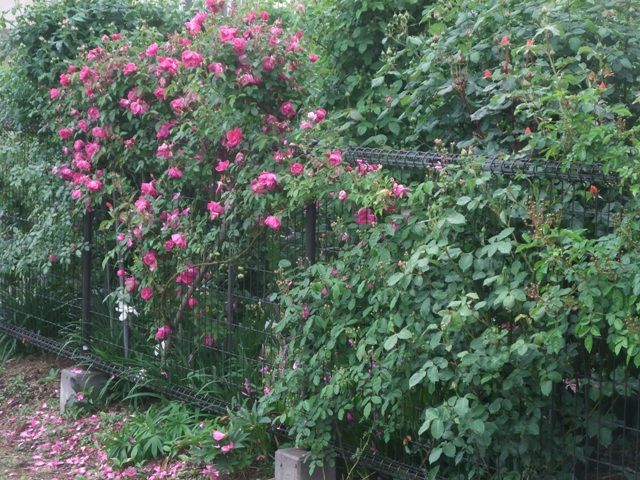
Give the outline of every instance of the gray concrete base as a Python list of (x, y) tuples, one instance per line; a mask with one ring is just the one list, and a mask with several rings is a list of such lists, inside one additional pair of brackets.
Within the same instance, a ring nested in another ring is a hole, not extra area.
[(309, 466), (307, 460), (308, 451), (296, 448), (278, 449), (275, 455), (275, 480), (336, 480), (336, 473), (334, 467), (316, 468), (312, 476), (309, 473)]
[(63, 370), (61, 374), (60, 387), (60, 409), (61, 415), (68, 408), (75, 403), (80, 401), (78, 397), (79, 394), (87, 394), (90, 390), (92, 395), (96, 395), (102, 387), (106, 384), (108, 377), (101, 373), (87, 370), (75, 367)]

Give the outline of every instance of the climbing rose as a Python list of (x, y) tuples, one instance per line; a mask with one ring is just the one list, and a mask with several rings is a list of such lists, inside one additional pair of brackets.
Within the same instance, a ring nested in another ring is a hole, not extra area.
[(50, 91), (50, 99), (53, 100), (57, 98), (59, 94), (59, 89), (57, 88), (51, 88)]
[(256, 194), (261, 194), (267, 191), (273, 191), (278, 185), (278, 181), (277, 177), (274, 173), (265, 171), (260, 174), (258, 178), (251, 181), (251, 187), (252, 191)]
[(187, 50), (182, 53), (182, 62), (186, 68), (196, 68), (201, 65), (203, 61), (203, 57), (198, 52)]
[(182, 178), (183, 174), (181, 170), (177, 167), (170, 167), (167, 171), (168, 176), (173, 179), (177, 179)]
[(171, 75), (176, 75), (178, 71), (179, 67), (179, 63), (176, 59), (169, 57), (158, 57), (158, 65), (159, 71), (168, 73)]
[(193, 308), (198, 304), (197, 300), (194, 296), (190, 296), (188, 299), (187, 304), (189, 308)]
[(171, 241), (179, 248), (183, 249), (187, 248), (187, 242), (184, 237), (182, 233), (176, 233), (171, 236)]
[(148, 57), (154, 57), (157, 55), (158, 51), (159, 48), (157, 43), (151, 43), (153, 44), (149, 45), (145, 51), (145, 56)]
[(130, 62), (126, 64), (123, 69), (123, 74), (127, 76), (130, 75), (136, 71), (137, 71), (137, 66), (135, 63), (131, 62)]
[(171, 328), (167, 325), (162, 325), (164, 326), (159, 327), (155, 335), (155, 339), (158, 341), (162, 341), (165, 340), (169, 336), (171, 332)]
[(146, 301), (150, 300), (153, 296), (153, 290), (149, 287), (143, 287), (140, 292), (140, 295), (143, 300)]
[(398, 198), (402, 198), (406, 197), (410, 189), (403, 185), (394, 182), (392, 188), (393, 195)]
[(226, 133), (226, 142), (227, 148), (233, 148), (237, 146), (242, 141), (243, 137), (243, 133), (241, 128), (235, 128)]
[(127, 292), (131, 293), (135, 291), (137, 289), (138, 285), (135, 278), (133, 277), (127, 277), (124, 282), (126, 289)]
[(209, 64), (207, 68), (209, 72), (214, 73), (215, 77), (218, 78), (222, 77), (224, 73), (225, 68), (223, 64), (216, 62)]
[(290, 101), (286, 101), (281, 105), (279, 110), (282, 115), (288, 118), (293, 118), (296, 114), (296, 113), (295, 109)]
[(277, 216), (270, 215), (264, 220), (264, 224), (269, 228), (276, 230), (280, 228), (281, 224), (281, 222)]
[(142, 214), (149, 211), (151, 207), (151, 205), (149, 201), (145, 198), (141, 197), (134, 204), (137, 211)]
[(217, 442), (219, 442), (226, 438), (226, 434), (220, 431), (216, 430), (212, 433), (212, 435), (213, 439)]
[(215, 171), (220, 173), (225, 171), (228, 169), (230, 162), (227, 160), (223, 161), (219, 161), (216, 166), (215, 169)]
[(338, 166), (341, 164), (342, 160), (342, 153), (339, 149), (329, 153), (328, 155), (329, 159), (329, 163), (334, 166)]
[(154, 185), (155, 181), (151, 181), (153, 182), (143, 182), (141, 186), (141, 192), (146, 195), (148, 195), (154, 197), (158, 196), (158, 192), (155, 187)]
[(151, 271), (155, 271), (157, 268), (157, 261), (156, 252), (152, 250), (147, 252), (143, 255), (142, 259), (144, 263), (150, 270)]
[(355, 222), (360, 225), (375, 224), (377, 220), (375, 215), (370, 208), (362, 208), (357, 211), (355, 218)]
[(210, 220), (213, 221), (217, 219), (223, 212), (224, 214), (224, 207), (218, 202), (214, 201), (210, 201), (207, 205), (210, 215)]
[(60, 138), (63, 140), (68, 140), (71, 136), (73, 134), (73, 130), (69, 128), (61, 128), (58, 133), (59, 133)]
[(95, 179), (91, 179), (87, 181), (85, 185), (87, 189), (91, 192), (99, 192), (102, 188), (102, 184), (99, 180)]
[(221, 42), (226, 43), (232, 42), (235, 37), (237, 30), (236, 28), (230, 27), (226, 25), (224, 25), (220, 27), (219, 32), (219, 38)]
[(338, 199), (343, 202), (348, 198), (348, 194), (346, 191), (342, 190), (338, 193)]
[(294, 175), (299, 175), (303, 173), (303, 166), (300, 162), (295, 162), (291, 164), (290, 169), (290, 173)]

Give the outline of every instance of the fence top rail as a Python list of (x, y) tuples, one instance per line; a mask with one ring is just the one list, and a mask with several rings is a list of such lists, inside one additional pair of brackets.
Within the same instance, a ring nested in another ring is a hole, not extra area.
[(562, 180), (573, 182), (590, 182), (606, 184), (618, 184), (619, 176), (605, 173), (601, 163), (586, 164), (576, 164), (565, 167), (557, 162), (539, 162), (523, 159), (502, 159), (495, 156), (465, 155), (451, 154), (429, 151), (390, 150), (360, 147), (348, 147), (344, 153), (345, 160), (350, 163), (356, 163), (361, 160), (366, 162), (385, 166), (419, 170), (425, 169), (438, 171), (448, 165), (462, 165), (469, 164), (475, 161), (482, 162), (481, 170), (508, 177), (523, 176)]

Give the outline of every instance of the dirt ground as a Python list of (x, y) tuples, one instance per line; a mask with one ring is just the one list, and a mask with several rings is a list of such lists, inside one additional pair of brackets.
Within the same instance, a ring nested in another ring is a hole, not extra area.
[[(60, 370), (72, 366), (68, 361), (49, 355), (32, 355), (11, 359), (0, 365), (0, 480), (123, 480), (127, 479), (144, 480), (203, 480), (218, 477), (201, 474), (201, 468), (186, 461), (151, 462), (142, 466), (116, 469), (108, 465), (100, 434), (112, 430), (117, 421), (126, 417), (127, 410), (121, 406), (110, 408), (103, 412), (59, 415), (59, 389)], [(233, 478), (248, 480), (256, 480), (268, 478), (264, 473), (258, 475), (249, 471)]]

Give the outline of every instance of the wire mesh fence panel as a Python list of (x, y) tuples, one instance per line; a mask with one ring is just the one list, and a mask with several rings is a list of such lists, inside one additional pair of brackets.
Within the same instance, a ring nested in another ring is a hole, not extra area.
[[(192, 291), (198, 305), (180, 312), (175, 300), (147, 309), (139, 299), (124, 303), (116, 294), (122, 287), (117, 259), (100, 262), (115, 240), (115, 229), (105, 232), (96, 228), (108, 212), (96, 212), (90, 281), (90, 354), (63, 345), (82, 342), (82, 265), (79, 256), (64, 264), (53, 263), (47, 271), (35, 269), (16, 275), (0, 264), (0, 314), (3, 333), (26, 337), (39, 347), (62, 352), (71, 357), (92, 362), (100, 369), (135, 380), (144, 379), (163, 392), (219, 412), (233, 399), (256, 400), (270, 388), (274, 370), (280, 369), (287, 340), (274, 333), (273, 326), (279, 320), (280, 306), (271, 296), (279, 290), (279, 269), (289, 265), (306, 265), (316, 260), (328, 263), (353, 244), (344, 227), (353, 215), (338, 198), (327, 198), (290, 215), (277, 232), (257, 236), (242, 261), (222, 261), (203, 272), (202, 280)], [(640, 478), (640, 373), (613, 354), (601, 341), (590, 352), (566, 349), (574, 369), (553, 391), (538, 420), (539, 438), (553, 449), (562, 443), (566, 464), (555, 478)], [(518, 188), (525, 193), (526, 201), (515, 202), (504, 212), (518, 237), (542, 220), (596, 238), (612, 233), (623, 211), (628, 195), (617, 186), (616, 178), (603, 172), (599, 165), (566, 168), (556, 164), (482, 158), (472, 166), (468, 157), (427, 152), (403, 152), (356, 148), (345, 151), (345, 159), (357, 168), (360, 162), (382, 165), (398, 183), (412, 184), (447, 174), (447, 168), (478, 168), (493, 175), (482, 187), (488, 196)], [(414, 395), (402, 399), (403, 424), (386, 440), (369, 431), (366, 420), (351, 417), (336, 425), (333, 442), (339, 454), (349, 458), (357, 453), (360, 464), (387, 478), (423, 478), (432, 444), (418, 433), (429, 394), (417, 389)], [(15, 193), (0, 192), (0, 218), (4, 224), (23, 231), (30, 228), (28, 216)], [(154, 333), (163, 320), (180, 314), (180, 323), (170, 340), (154, 341)], [(499, 458), (473, 458), (497, 479), (503, 467)], [(476, 218), (466, 234), (471, 242), (480, 231), (496, 228)]]

